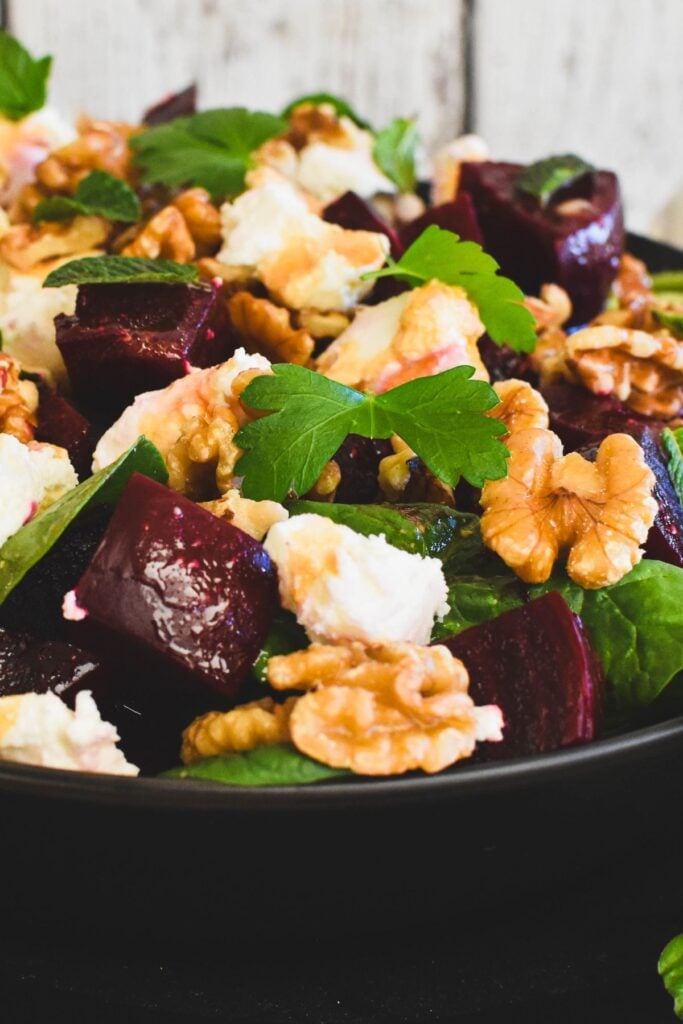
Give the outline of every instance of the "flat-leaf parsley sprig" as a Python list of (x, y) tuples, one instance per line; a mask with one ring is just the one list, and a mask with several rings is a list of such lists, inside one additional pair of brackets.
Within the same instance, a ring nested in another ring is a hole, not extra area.
[(433, 225), (426, 229), (404, 253), (397, 262), (389, 259), (388, 266), (364, 275), (367, 279), (391, 276), (407, 282), (413, 286), (420, 286), (433, 279), (462, 288), (478, 309), (481, 320), (493, 341), (500, 345), (506, 344), (517, 351), (528, 352), (534, 350), (536, 339), (533, 314), (523, 306), (524, 294), (514, 282), (498, 273), (499, 264), (475, 242), (461, 240), (457, 234)]
[(380, 395), (364, 394), (297, 365), (274, 364), (271, 374), (256, 377), (243, 392), (242, 399), (249, 408), (272, 413), (244, 425), (234, 440), (244, 451), (236, 470), (243, 478), (242, 492), (246, 498), (282, 501), (291, 494), (298, 496), (308, 493), (328, 461), (351, 432), (370, 438), (387, 438), (394, 434), (400, 435), (439, 479), (454, 487), (461, 476), (475, 486), (505, 476), (508, 451), (499, 438), (507, 432), (503, 424), (485, 414), (499, 402), (489, 383), (472, 379), (474, 368), (463, 365), (436, 375), (413, 380)]

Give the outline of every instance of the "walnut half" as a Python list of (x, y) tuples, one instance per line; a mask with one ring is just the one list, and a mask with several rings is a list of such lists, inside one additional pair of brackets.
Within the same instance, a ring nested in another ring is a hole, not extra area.
[(526, 582), (535, 584), (547, 580), (560, 553), (567, 551), (567, 572), (573, 580), (589, 590), (618, 582), (642, 557), (641, 547), (657, 513), (657, 504), (652, 495), (655, 479), (636, 440), (625, 434), (612, 434), (601, 443), (594, 464), (575, 452), (564, 456), (560, 439), (549, 430), (534, 428), (511, 434), (506, 442), (510, 455), (506, 479), (486, 482), (480, 499), (484, 512), (481, 522), (483, 540)]

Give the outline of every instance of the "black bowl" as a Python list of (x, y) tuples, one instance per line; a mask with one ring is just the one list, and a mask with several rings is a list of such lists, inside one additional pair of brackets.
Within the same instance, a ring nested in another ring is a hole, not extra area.
[[(15, 930), (59, 934), (75, 930), (101, 940), (103, 935), (132, 934), (192, 944), (218, 937), (225, 943), (315, 930), (322, 935), (449, 918), (458, 929), (542, 888), (557, 887), (616, 858), (633, 860), (635, 874), (656, 869), (660, 844), (669, 836), (679, 799), (683, 764), (683, 717), (583, 746), (534, 757), (486, 765), (464, 764), (434, 777), (339, 781), (303, 788), (237, 789), (209, 783), (156, 779), (134, 780), (0, 764), (0, 872), (4, 881), (3, 926), (7, 935)], [(683, 265), (680, 252), (632, 236), (629, 246), (656, 270)]]

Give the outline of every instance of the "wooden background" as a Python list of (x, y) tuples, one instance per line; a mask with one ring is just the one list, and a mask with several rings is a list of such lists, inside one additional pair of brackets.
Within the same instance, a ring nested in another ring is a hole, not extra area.
[(683, 244), (683, 0), (4, 0), (6, 24), (33, 52), (55, 54), (51, 101), (70, 115), (83, 108), (107, 117), (136, 118), (147, 104), (195, 79), (200, 85), (202, 106), (241, 104), (275, 110), (298, 93), (323, 89), (345, 95), (373, 124), (380, 125), (395, 115), (418, 114), (427, 144), (445, 141), (467, 128), (485, 135), (496, 157), (526, 160), (573, 149), (594, 162), (620, 171), (630, 227)]

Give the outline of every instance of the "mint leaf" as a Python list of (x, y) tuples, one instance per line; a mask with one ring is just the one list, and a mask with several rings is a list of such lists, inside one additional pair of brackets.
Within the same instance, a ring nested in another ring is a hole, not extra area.
[(678, 935), (667, 944), (658, 961), (658, 970), (667, 992), (674, 1001), (674, 1012), (679, 1019), (683, 1020), (683, 935)]
[(454, 486), (462, 474), (474, 487), (505, 475), (507, 450), (498, 438), (505, 433), (504, 425), (484, 414), (499, 402), (491, 386), (484, 382), (471, 379), (474, 369), (463, 365), (431, 377), (411, 381), (380, 395), (365, 395), (297, 365), (277, 364), (270, 375), (257, 376), (244, 391), (244, 401), (252, 408), (273, 413), (244, 425), (236, 437), (236, 444), (244, 450), (236, 471), (244, 477), (243, 492), (247, 498), (282, 500), (289, 494), (303, 495), (312, 487), (323, 468), (350, 432), (373, 438), (399, 434), (441, 480)]
[(61, 287), (68, 284), (166, 283), (169, 284), (193, 284), (199, 281), (199, 273), (197, 267), (191, 264), (182, 264), (163, 259), (153, 259), (108, 255), (96, 257), (86, 257), (68, 262), (54, 270), (48, 275), (43, 283), (43, 287)]
[(267, 667), (271, 657), (282, 654), (288, 654), (308, 647), (310, 642), (302, 626), (300, 626), (293, 614), (283, 609), (277, 609), (274, 618), (263, 646), (252, 668), (252, 672), (259, 681), (265, 683)]
[(165, 464), (157, 448), (147, 438), (141, 437), (113, 463), (87, 479), (36, 516), (5, 542), (0, 551), (0, 604), (4, 601), (32, 567), (51, 549), (71, 523), (86, 509), (116, 503), (132, 473), (138, 472), (164, 483), (169, 479)]
[(498, 274), (498, 263), (476, 243), (460, 240), (459, 235), (431, 224), (404, 253), (398, 262), (391, 261), (387, 267), (364, 275), (366, 279), (390, 276), (409, 282), (412, 286), (422, 285), (433, 279), (462, 288), (477, 307), (483, 324), (491, 338), (499, 345), (507, 344), (517, 351), (533, 351), (536, 341), (533, 316), (523, 305), (524, 295), (514, 282)]
[(140, 170), (142, 181), (177, 186), (190, 184), (205, 187), (216, 200), (237, 194), (243, 190), (246, 171), (251, 164), (251, 154), (268, 139), (287, 130), (287, 125), (284, 119), (271, 114), (236, 107), (205, 111), (191, 116), (178, 118), (169, 123), (152, 128), (131, 138), (130, 144), (135, 153), (134, 162)]
[(574, 154), (564, 154), (543, 159), (530, 164), (522, 171), (517, 180), (516, 185), (517, 189), (534, 196), (540, 201), (541, 205), (546, 205), (556, 191), (569, 185), (588, 172), (594, 169), (593, 165)]
[(653, 702), (683, 668), (683, 569), (653, 560), (644, 560), (636, 566), (617, 584), (598, 590), (584, 590), (561, 574), (544, 583), (530, 588), (530, 596), (535, 597), (552, 590), (558, 590), (575, 613), (580, 615), (590, 634), (591, 641), (602, 662), (606, 677), (612, 685), (617, 703), (623, 707), (648, 705)]
[(519, 607), (525, 603), (524, 587), (517, 578), (510, 576), (495, 576), (487, 578), (462, 576), (450, 581), (448, 595), (449, 611), (443, 620), (435, 623), (432, 634), (432, 641), (438, 641), (457, 634), (470, 627), (495, 618), (507, 611)]
[(318, 92), (304, 95), (290, 101), (281, 113), (281, 117), (289, 118), (295, 108), (304, 103), (308, 103), (318, 106), (324, 104), (332, 106), (339, 117), (347, 116), (361, 128), (370, 129), (370, 125), (357, 114), (345, 100), (332, 94), (324, 92)]
[(274, 745), (256, 748), (243, 753), (205, 759), (192, 765), (175, 768), (163, 773), (165, 778), (197, 779), (229, 785), (255, 787), (305, 785), (348, 774), (347, 770), (331, 768), (307, 757), (292, 746)]
[(415, 162), (419, 133), (414, 119), (397, 118), (377, 134), (373, 154), (376, 163), (388, 178), (395, 183), (402, 193), (412, 192), (415, 188), (417, 179)]
[(683, 428), (672, 429), (664, 428), (661, 437), (663, 446), (669, 458), (667, 468), (679, 503), (683, 505)]
[(17, 121), (46, 105), (47, 83), (53, 57), (47, 56), (35, 61), (25, 49), (12, 35), (0, 30), (0, 113), (12, 121)]
[(139, 198), (126, 182), (105, 171), (95, 169), (81, 181), (77, 187), (74, 197), (55, 196), (41, 201), (33, 212), (33, 221), (64, 221), (80, 214), (101, 216), (113, 221), (130, 222), (139, 220), (141, 216), (141, 206)]

